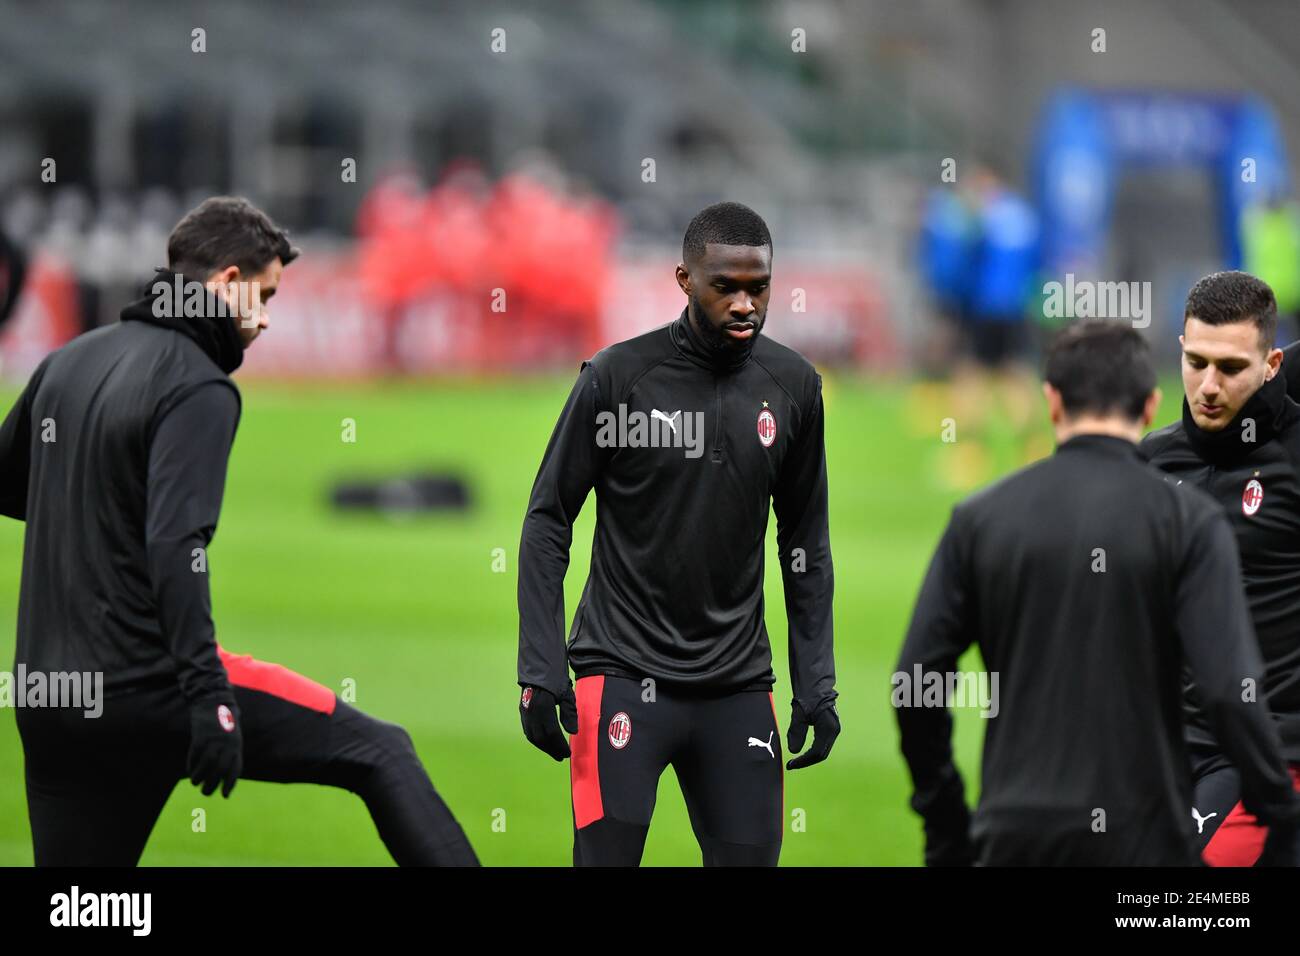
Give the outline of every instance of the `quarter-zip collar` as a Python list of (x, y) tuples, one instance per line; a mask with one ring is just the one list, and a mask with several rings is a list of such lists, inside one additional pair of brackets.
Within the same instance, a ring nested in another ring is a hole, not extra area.
[[(1229, 464), (1240, 461), (1261, 445), (1267, 442), (1300, 416), (1300, 407), (1287, 397), (1285, 377), (1279, 373), (1264, 383), (1247, 401), (1226, 427), (1218, 431), (1203, 430), (1195, 423), (1188, 401), (1184, 397), (1182, 415), (1184, 428), (1192, 448), (1202, 459), (1215, 464)], [(1253, 441), (1245, 440), (1249, 433), (1244, 426), (1248, 420), (1253, 422)]]
[(695, 364), (717, 373), (724, 373), (738, 370), (748, 362), (754, 346), (761, 332), (757, 332), (742, 349), (712, 349), (704, 342), (694, 328), (688, 314), (687, 306), (670, 326), (670, 334), (675, 345), (686, 358)]

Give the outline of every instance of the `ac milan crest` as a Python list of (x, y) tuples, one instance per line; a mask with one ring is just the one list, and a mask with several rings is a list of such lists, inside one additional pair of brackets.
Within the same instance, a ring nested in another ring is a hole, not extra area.
[(1252, 479), (1246, 485), (1242, 497), (1242, 510), (1244, 515), (1253, 516), (1261, 506), (1264, 494), (1262, 485), (1257, 479)]
[(631, 724), (629, 716), (624, 712), (618, 712), (611, 719), (608, 730), (610, 744), (616, 749), (623, 749), (629, 743), (631, 735)]
[(773, 414), (764, 401), (764, 407), (759, 413), (756, 424), (758, 437), (763, 447), (771, 447), (775, 441), (777, 432), (777, 423)]

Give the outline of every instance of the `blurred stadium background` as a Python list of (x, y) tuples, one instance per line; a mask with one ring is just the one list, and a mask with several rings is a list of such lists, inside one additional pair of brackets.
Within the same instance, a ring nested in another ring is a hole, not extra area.
[[(787, 812), (804, 811), (782, 854), (786, 864), (917, 864), (922, 845), (888, 703), (889, 677), (922, 572), (954, 500), (1051, 447), (1032, 371), (1045, 332), (1041, 283), (1064, 276), (1150, 284), (1152, 342), (1172, 373), (1183, 297), (1195, 277), (1221, 267), (1250, 266), (1283, 291), (1300, 286), (1300, 229), (1290, 195), (1300, 114), (1300, 23), (1285, 0), (1073, 3), (1056, 0), (798, 0), (583, 0), (571, 3), (28, 3), (0, 0), (0, 233), (27, 279), (0, 334), (0, 409), (6, 410), (39, 358), (78, 332), (110, 321), (165, 258), (166, 233), (184, 211), (212, 193), (245, 194), (290, 228), (306, 254), (287, 271), (264, 334), (237, 375), (245, 405), (211, 562), (217, 634), (225, 647), (291, 666), (409, 728), (433, 777), (487, 864), (567, 864), (571, 840), (566, 770), (525, 744), (516, 714), (514, 556), (530, 482), (579, 360), (609, 342), (671, 320), (684, 304), (671, 275), (687, 220), (721, 198), (747, 202), (768, 220), (776, 243), (769, 334), (809, 355), (826, 375), (841, 710), (846, 730), (827, 764), (786, 776)], [(147, 864), (382, 864), (388, 860), (359, 801), (343, 792), (243, 782), (229, 803), (178, 785), (144, 858)], [(0, 865), (30, 864), (20, 746), (12, 712), (0, 709)], [(343, 511), (332, 503), (339, 482), (428, 473), (462, 482), (463, 508), (415, 509), (407, 485), (378, 491), (378, 508)], [(681, 796), (666, 773), (645, 862), (698, 863)], [(0, 519), (0, 668), (12, 661), (23, 528)], [(783, 727), (789, 711), (780, 580), (771, 561), (767, 597)], [(571, 613), (585, 577), (594, 509), (590, 501), (575, 538), (566, 602)], [(958, 756), (976, 798), (981, 720), (958, 713)], [(978, 345), (990, 322), (1015, 331), (992, 357)], [(1168, 381), (1163, 421), (1177, 415), (1179, 385)], [(206, 833), (191, 829), (195, 807), (208, 810)], [(945, 419), (955, 422), (957, 442), (940, 440)]]

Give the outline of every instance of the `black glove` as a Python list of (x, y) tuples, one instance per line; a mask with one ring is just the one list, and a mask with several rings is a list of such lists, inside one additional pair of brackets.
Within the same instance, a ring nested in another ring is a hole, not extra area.
[[(561, 730), (561, 725), (570, 735), (578, 732), (578, 720), (576, 698), (571, 687), (567, 688), (558, 702), (553, 694), (541, 687), (525, 686), (520, 699), (520, 715), (524, 733), (529, 742), (559, 762), (571, 755), (569, 744)], [(559, 709), (558, 720), (556, 711), (557, 705)]]
[(797, 701), (792, 703), (792, 714), (787, 736), (788, 752), (796, 754), (803, 748), (810, 725), (814, 730), (814, 743), (807, 752), (788, 761), (787, 770), (800, 769), (820, 762), (826, 759), (841, 728), (839, 717), (833, 699), (818, 709), (810, 720)]
[(237, 707), (233, 699), (217, 697), (197, 702), (190, 708), (191, 740), (186, 769), (192, 783), (200, 786), (203, 796), (210, 796), (220, 785), (223, 797), (229, 797), (242, 770), (243, 762), (242, 750), (243, 742)]

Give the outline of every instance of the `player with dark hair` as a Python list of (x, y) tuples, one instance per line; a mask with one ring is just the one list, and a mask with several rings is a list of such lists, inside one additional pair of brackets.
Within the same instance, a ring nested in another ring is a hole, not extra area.
[[(925, 578), (895, 674), (893, 701), (915, 790), (911, 805), (925, 820), (925, 861), (934, 865), (1190, 865), (1195, 860), (1188, 804), (1191, 794), (1179, 702), (1181, 665), (1189, 666), (1209, 720), (1240, 773), (1243, 797), (1254, 813), (1276, 825), (1272, 860), (1293, 864), (1300, 807), (1285, 772), (1277, 731), (1262, 696), (1247, 703), (1240, 694), (1242, 680), (1259, 680), (1263, 670), (1251, 629), (1229, 526), (1213, 501), (1199, 490), (1166, 482), (1141, 460), (1135, 444), (1160, 403), (1155, 372), (1145, 340), (1131, 326), (1084, 321), (1062, 331), (1048, 353), (1044, 389), (1058, 444), (1055, 454), (985, 489), (956, 507)], [(951, 750), (946, 688), (958, 686), (957, 661), (971, 643), (978, 644), (990, 687), (979, 805), (972, 824)]]
[(269, 324), (265, 304), (276, 292), (283, 268), (298, 256), (284, 232), (245, 199), (209, 198), (179, 222), (168, 241), (169, 270), (160, 271), (147, 296), (123, 309), (122, 322), (82, 335), (42, 361), (0, 429), (0, 513), (26, 522), (16, 661), (28, 673), (102, 673), (105, 702), (97, 719), (66, 709), (19, 708), (17, 718), (26, 760), (27, 797), (36, 865), (135, 865), (176, 782), (186, 776), (209, 796), (218, 788), (228, 797), (239, 779), (318, 783), (346, 788), (362, 796), (390, 853), (401, 864), (476, 864), (462, 830), (437, 795), (404, 729), (362, 714), (325, 687), (281, 667), (224, 651), (216, 642), (210, 602), (206, 551), (218, 521), (228, 458), (241, 410), (240, 393), (229, 376), (243, 361), (244, 351)]
[[(687, 227), (676, 277), (688, 303), (674, 322), (604, 349), (584, 363), (547, 447), (529, 501), (520, 544), (518, 675), (521, 719), (527, 739), (559, 761), (571, 755), (575, 865), (636, 865), (641, 859), (661, 772), (674, 766), (706, 865), (776, 865), (783, 833), (782, 754), (771, 689), (775, 681), (763, 612), (764, 546), (770, 507), (774, 508), (789, 627), (788, 643), (793, 699), (788, 744), (797, 754), (813, 727), (814, 744), (787, 765), (793, 770), (825, 759), (839, 730), (832, 650), (832, 574), (820, 375), (802, 356), (762, 335), (768, 306), (772, 257), (771, 236), (761, 217), (743, 205), (725, 202), (702, 210)], [(563, 585), (575, 521), (592, 488), (598, 505), (590, 575), (574, 618), (566, 653)]]
[[(1186, 300), (1182, 352), (1182, 374), (1185, 393), (1181, 420), (1146, 436), (1141, 445), (1144, 455), (1173, 481), (1202, 488), (1219, 503), (1234, 531), (1246, 593), (1265, 669), (1261, 683), (1239, 688), (1238, 693), (1266, 695), (1276, 720), (1293, 780), (1300, 786), (1300, 407), (1287, 394), (1282, 351), (1274, 346), (1278, 320), (1274, 295), (1267, 284), (1248, 273), (1231, 271), (1211, 274), (1196, 282)], [(1212, 865), (1252, 865), (1261, 859), (1267, 831), (1242, 802), (1241, 770), (1226, 756), (1202, 713), (1199, 688), (1188, 688), (1185, 704), (1195, 786), (1193, 807), (1203, 859)]]

